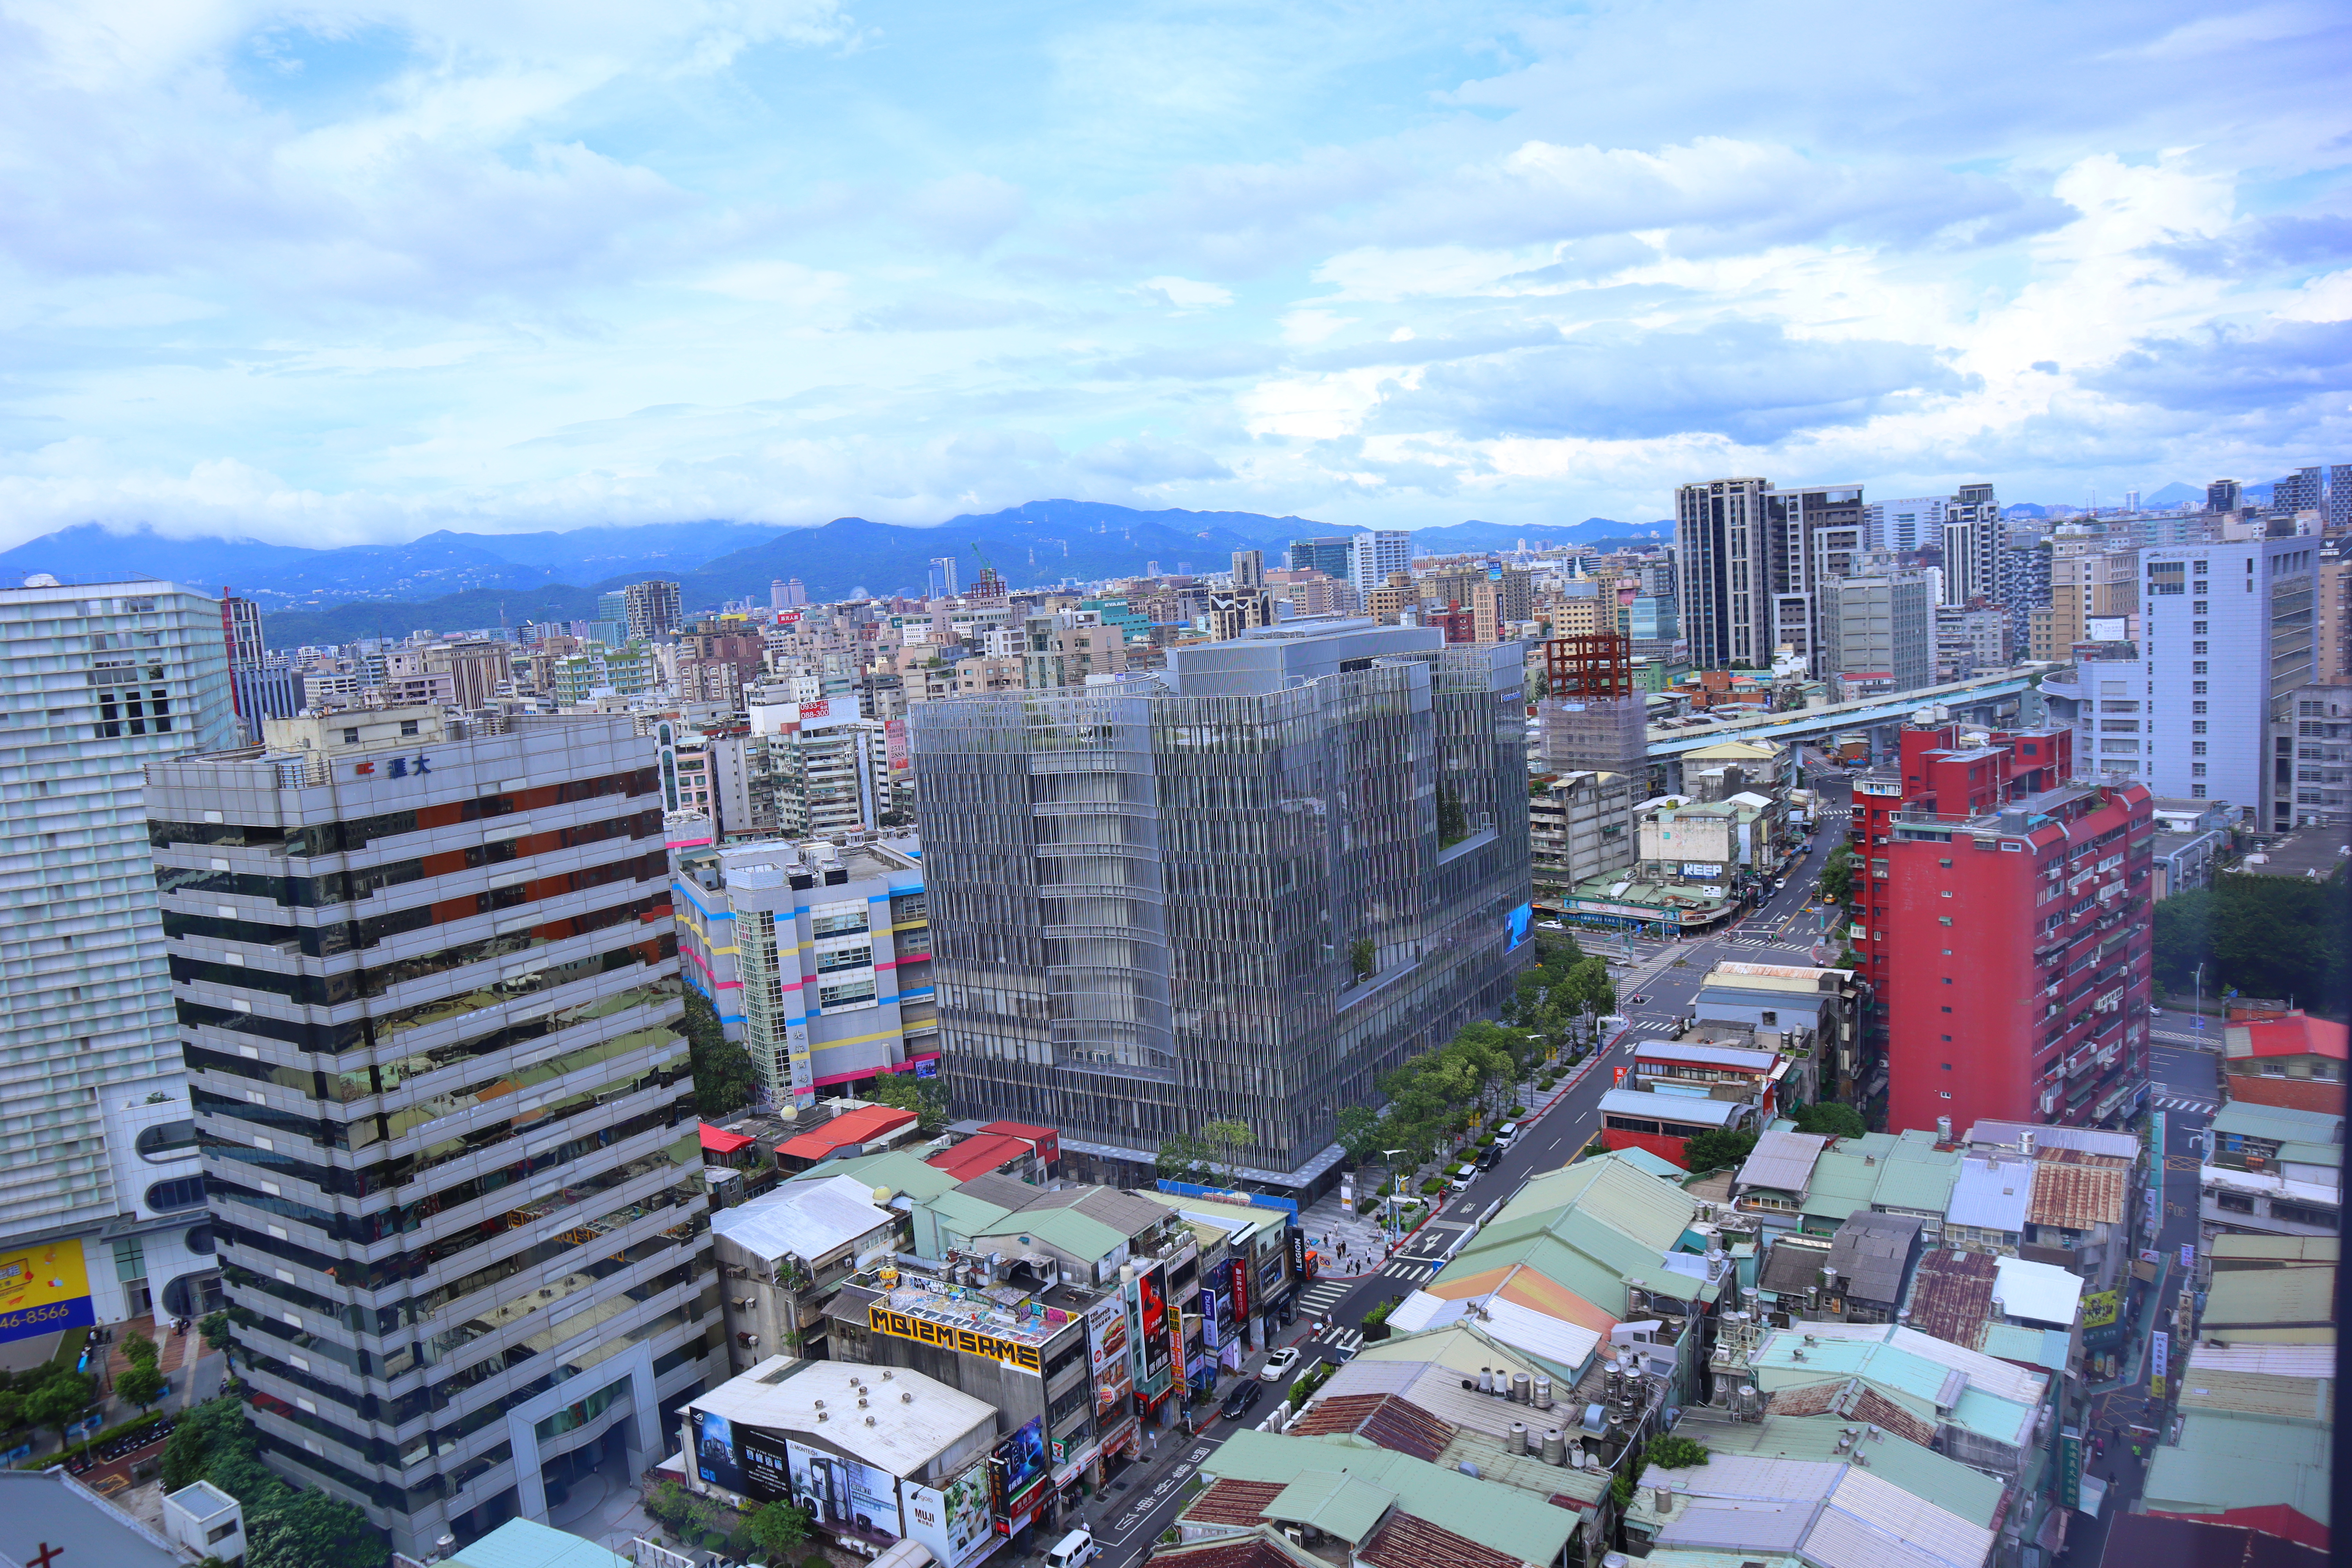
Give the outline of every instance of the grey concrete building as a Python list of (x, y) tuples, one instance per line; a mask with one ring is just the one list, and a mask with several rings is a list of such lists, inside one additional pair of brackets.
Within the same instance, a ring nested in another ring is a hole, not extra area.
[(1821, 677), (1839, 679), (1853, 693), (1904, 691), (1933, 684), (1935, 674), (1935, 613), (1925, 575), (1916, 572), (1832, 579), (1821, 584), (1819, 599), (1822, 645), (1814, 667)]
[(1624, 773), (1580, 771), (1551, 780), (1529, 803), (1531, 874), (1563, 891), (1588, 879), (1633, 867), (1639, 855), (1634, 815), (1644, 781)]
[(544, 1519), (549, 1488), (597, 1471), (621, 1485), (660, 1458), (677, 1410), (724, 1361), (670, 906), (653, 744), (625, 718), (514, 718), (510, 734), (464, 740), (430, 707), (272, 721), (262, 746), (150, 763), (145, 795), (196, 1134), (266, 1462), (293, 1481), (358, 1503), (402, 1552), (421, 1556), (445, 1531), (467, 1542), (511, 1516)]
[(1335, 1169), (1338, 1111), (1372, 1099), (1375, 1077), (1499, 1005), (1524, 960), (1528, 896), (1528, 826), (1519, 646), (1444, 646), (1439, 630), (1350, 621), (1267, 627), (1227, 642), (1171, 649), (1166, 675), (923, 704), (909, 716), (945, 1058), (959, 1115), (998, 1116), (1059, 1128), (1066, 1149), (1149, 1173), (1161, 1142), (1214, 1119), (1247, 1122), (1249, 1179), (1289, 1190), (1318, 1190)]
[(1784, 490), (1759, 477), (1686, 484), (1677, 489), (1676, 555), (1680, 625), (1697, 668), (1769, 668), (1778, 647), (1787, 646), (1811, 659), (1818, 643), (1817, 595), (1822, 583), (1851, 574), (1868, 548), (1869, 525), (1860, 486), (1801, 487)]

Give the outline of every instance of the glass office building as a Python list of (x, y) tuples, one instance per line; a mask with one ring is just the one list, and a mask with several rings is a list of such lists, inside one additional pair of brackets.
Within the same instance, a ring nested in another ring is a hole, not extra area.
[(1293, 1192), (1319, 1191), (1338, 1163), (1332, 1135), (1340, 1109), (1374, 1100), (1376, 1077), (1501, 1004), (1524, 960), (1529, 881), (1521, 647), (1444, 644), (1439, 630), (1334, 620), (1264, 628), (1229, 641), (1172, 650), (1165, 674), (1108, 677), (1075, 689), (1009, 692), (921, 704), (909, 714), (942, 1040), (956, 1111), (1057, 1126), (1067, 1154), (1099, 1160), (1105, 1177), (1148, 1171), (1162, 1141), (1218, 1119), (1248, 1124), (1250, 1178)]

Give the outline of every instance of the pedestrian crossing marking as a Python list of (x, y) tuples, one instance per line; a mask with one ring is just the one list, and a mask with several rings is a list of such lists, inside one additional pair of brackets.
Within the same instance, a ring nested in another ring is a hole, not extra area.
[(1402, 1279), (1415, 1280), (1426, 1278), (1436, 1271), (1436, 1265), (1413, 1262), (1400, 1262), (1391, 1264), (1381, 1271), (1383, 1275)]
[(1300, 1300), (1300, 1309), (1310, 1314), (1319, 1313), (1348, 1295), (1354, 1286), (1354, 1281), (1329, 1280), (1316, 1284), (1304, 1293)]

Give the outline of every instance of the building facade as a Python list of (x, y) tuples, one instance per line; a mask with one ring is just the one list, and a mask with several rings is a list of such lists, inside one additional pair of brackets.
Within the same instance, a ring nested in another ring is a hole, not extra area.
[(2101, 769), (2140, 778), (2158, 795), (2241, 802), (2257, 832), (2280, 832), (2295, 824), (2293, 744), (2281, 727), (2293, 725), (2295, 689), (2310, 681), (2315, 663), (2318, 540), (2285, 536), (2148, 550), (2144, 558), (2146, 574), (2139, 672), (2147, 710), (2137, 769), (2130, 754), (2115, 756), (2102, 735)]
[(675, 1408), (700, 1388), (719, 1349), (710, 1251), (652, 747), (625, 720), (516, 718), (509, 734), (455, 739), (435, 708), (272, 722), (264, 746), (151, 763), (145, 795), (197, 1139), (265, 1459), (284, 1477), (354, 1502), (412, 1556), (448, 1531), (467, 1541), (514, 1515), (544, 1520), (550, 1489), (612, 1463), (634, 1476), (659, 1458)]
[(1813, 668), (1822, 678), (1839, 680), (1844, 695), (1853, 696), (1914, 689), (1932, 684), (1936, 675), (1935, 610), (1931, 605), (1927, 580), (1917, 572), (1832, 579), (1822, 584), (1819, 605), (1823, 644)]
[(5, 1339), (204, 1306), (217, 1273), (172, 1006), (164, 933), (141, 802), (147, 763), (236, 742), (221, 604), (200, 592), (158, 580), (64, 586), (36, 577), (25, 587), (0, 590), (0, 651), (13, 696), (0, 725), (0, 844), (10, 882), (8, 939), (0, 944), (0, 1251), (40, 1250), (25, 1271), (47, 1277), (0, 1326)]
[(1171, 649), (1167, 674), (1085, 689), (926, 703), (909, 718), (948, 1068), (960, 1115), (997, 1115), (1061, 1128), (1067, 1147), (1150, 1167), (1162, 1142), (1216, 1118), (1248, 1122), (1252, 1177), (1294, 1188), (1323, 1182), (1337, 1163), (1331, 1135), (1339, 1110), (1371, 1098), (1373, 1078), (1500, 1003), (1521, 963), (1528, 896), (1528, 805), (1518, 647), (1443, 645), (1436, 630), (1344, 622), (1269, 628), (1233, 641)]

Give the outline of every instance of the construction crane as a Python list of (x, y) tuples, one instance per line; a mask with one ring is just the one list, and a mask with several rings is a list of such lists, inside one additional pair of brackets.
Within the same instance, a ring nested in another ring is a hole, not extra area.
[(995, 570), (978, 542), (971, 542), (971, 545), (984, 572), (994, 575)]

